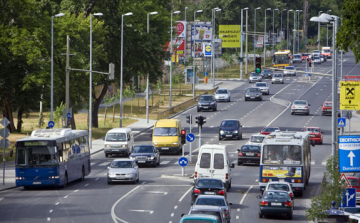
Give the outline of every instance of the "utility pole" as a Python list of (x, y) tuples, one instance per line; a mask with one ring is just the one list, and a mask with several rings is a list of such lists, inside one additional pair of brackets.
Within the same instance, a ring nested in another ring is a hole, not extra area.
[(69, 120), (67, 116), (67, 115), (69, 112), (69, 99), (70, 101), (69, 92), (69, 75), (70, 71), (69, 60), (69, 41), (70, 39), (68, 34), (66, 38), (67, 43), (66, 58), (66, 89), (65, 106), (65, 126), (66, 128), (69, 127)]
[(246, 32), (245, 37), (246, 41), (245, 50), (246, 55), (245, 66), (245, 74), (249, 73), (248, 72), (248, 10), (246, 10)]

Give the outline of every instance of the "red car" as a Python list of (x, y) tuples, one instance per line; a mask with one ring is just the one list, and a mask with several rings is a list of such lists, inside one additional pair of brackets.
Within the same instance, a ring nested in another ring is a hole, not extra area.
[(315, 143), (323, 144), (321, 143), (323, 143), (323, 138), (321, 130), (319, 127), (306, 127), (304, 130), (304, 132), (310, 132), (310, 139), (315, 141)]
[(356, 192), (360, 192), (360, 179), (356, 177), (352, 176), (347, 176), (347, 178), (351, 186), (348, 188), (355, 188), (356, 190)]
[(302, 59), (303, 61), (308, 59), (310, 54), (308, 53), (303, 53), (302, 55)]
[(278, 127), (265, 127), (261, 130), (260, 134), (267, 135), (268, 135), (272, 132), (276, 131), (276, 130), (280, 131), (280, 128)]
[(325, 101), (322, 106), (321, 110), (322, 116), (327, 115), (327, 114), (332, 115), (332, 101)]

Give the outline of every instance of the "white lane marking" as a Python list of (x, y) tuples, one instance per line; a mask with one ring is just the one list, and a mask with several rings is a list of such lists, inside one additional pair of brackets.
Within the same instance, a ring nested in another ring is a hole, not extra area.
[(139, 212), (152, 214), (155, 212), (151, 210), (130, 210), (128, 211)]
[(174, 206), (174, 209), (177, 209), (178, 206), (176, 206), (178, 205)]
[(190, 187), (183, 195), (179, 200), (180, 203), (184, 198), (192, 189), (192, 187)]
[(101, 178), (96, 178), (95, 181), (99, 180)]
[(240, 208), (238, 208), (237, 210), (239, 213), (240, 209)]
[(99, 164), (99, 166), (106, 166), (110, 164), (110, 162), (106, 162)]
[(248, 190), (246, 191), (239, 204), (242, 205), (243, 202), (249, 191), (251, 190), (253, 186), (250, 186)]
[(75, 193), (79, 191), (80, 190), (78, 189), (73, 192)]
[(57, 203), (54, 204), (57, 205), (61, 202), (57, 202)]
[(315, 165), (315, 161), (311, 161), (311, 165)]
[(175, 216), (174, 215), (174, 213), (171, 213), (171, 217)]
[(159, 164), (164, 165), (165, 165), (169, 163), (171, 161), (163, 161)]
[(63, 198), (67, 198), (69, 196), (67, 195)]
[(323, 164), (321, 165), (326, 165), (328, 163), (325, 161), (321, 163)]
[(86, 187), (90, 185), (88, 184), (83, 185)]
[(178, 161), (177, 160), (174, 164), (173, 162), (174, 165), (178, 165)]
[(97, 164), (92, 162), (91, 165), (92, 166), (95, 164)]
[(168, 192), (156, 191), (147, 191), (148, 193), (159, 194), (167, 195)]
[(139, 188), (141, 186), (138, 186), (134, 188), (130, 191), (124, 195), (114, 203), (111, 209), (111, 216), (113, 220), (113, 221), (117, 223), (118, 221), (116, 220), (118, 220), (124, 223), (129, 223), (117, 217), (115, 213), (115, 208), (119, 202), (129, 195), (130, 194)]
[(50, 221), (52, 219), (49, 217), (48, 216), (47, 221)]
[(50, 211), (49, 209), (49, 213), (52, 213), (53, 212), (52, 208)]
[(239, 216), (236, 216), (236, 219), (239, 219)]

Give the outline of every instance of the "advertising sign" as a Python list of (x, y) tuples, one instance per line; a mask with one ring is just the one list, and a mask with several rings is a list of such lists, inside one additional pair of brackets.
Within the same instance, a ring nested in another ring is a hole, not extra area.
[(192, 25), (192, 39), (193, 42), (195, 38), (196, 43), (198, 41), (211, 41), (212, 39), (212, 25), (208, 24), (202, 24), (200, 25), (195, 25), (195, 31), (194, 29), (194, 25)]
[(340, 84), (340, 109), (343, 110), (360, 110), (360, 82), (349, 82), (341, 81)]
[(360, 76), (345, 76), (345, 81), (360, 81)]
[(270, 166), (263, 166), (262, 175), (262, 177), (276, 177), (280, 178), (295, 177), (302, 177), (302, 167), (288, 167)]
[(222, 40), (222, 47), (225, 48), (239, 48), (240, 46), (240, 25), (219, 25), (219, 36)]
[(175, 26), (176, 31), (176, 35), (179, 37), (183, 37), (183, 38), (185, 37), (186, 29), (186, 22), (184, 21), (177, 21), (177, 24)]
[(214, 39), (214, 55), (222, 55), (222, 39)]
[(212, 55), (212, 44), (209, 42), (203, 42), (203, 51), (204, 57), (211, 57)]

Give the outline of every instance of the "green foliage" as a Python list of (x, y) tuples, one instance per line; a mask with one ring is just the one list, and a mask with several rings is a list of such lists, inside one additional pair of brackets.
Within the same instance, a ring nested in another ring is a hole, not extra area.
[(53, 113), (54, 124), (55, 123), (59, 124), (58, 125), (58, 127), (60, 127), (59, 120), (60, 122), (63, 115), (63, 112), (65, 108), (65, 105), (62, 101), (59, 106), (57, 106)]
[(325, 212), (331, 208), (331, 202), (334, 201), (339, 204), (341, 200), (342, 188), (346, 185), (344, 181), (340, 181), (341, 175), (338, 168), (339, 162), (338, 164), (339, 156), (334, 156), (336, 157), (331, 157), (327, 160), (326, 169), (321, 187), (321, 191), (320, 195), (316, 196), (311, 199), (311, 207), (306, 211), (306, 215), (309, 221), (322, 220), (328, 215)]
[(135, 97), (136, 93), (135, 86), (131, 85), (127, 85), (124, 91), (123, 92), (123, 97), (130, 98), (131, 98), (131, 99)]

